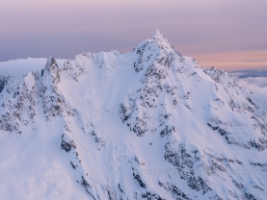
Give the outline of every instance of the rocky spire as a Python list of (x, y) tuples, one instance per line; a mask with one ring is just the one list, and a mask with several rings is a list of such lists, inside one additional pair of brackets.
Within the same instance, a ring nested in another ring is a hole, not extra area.
[(60, 77), (59, 70), (58, 66), (54, 57), (50, 56), (47, 60), (47, 62), (44, 69), (42, 70), (41, 75), (44, 76), (43, 81), (44, 86), (47, 86), (47, 84), (51, 84), (51, 83), (55, 85), (60, 82)]
[(163, 48), (168, 51), (171, 50), (171, 51), (174, 50), (170, 43), (169, 42), (163, 35), (159, 30), (155, 30), (157, 31), (155, 32), (153, 38), (161, 48)]

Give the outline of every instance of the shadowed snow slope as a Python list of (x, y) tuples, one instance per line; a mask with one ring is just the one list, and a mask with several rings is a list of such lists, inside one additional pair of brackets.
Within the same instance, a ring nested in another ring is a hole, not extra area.
[(200, 67), (194, 59), (183, 56), (174, 49), (158, 30), (153, 38), (146, 40), (135, 47), (131, 53), (121, 54), (117, 51), (81, 54), (73, 60), (65, 62), (63, 68), (59, 69), (56, 61), (52, 56), (47, 60), (47, 64), (41, 72), (31, 72), (22, 78), (1, 77), (0, 109), (0, 175), (1, 179), (0, 194), (1, 199), (111, 199), (158, 199), (204, 199), (265, 199), (267, 195), (267, 136), (266, 116), (267, 104), (264, 99), (242, 88), (228, 73), (214, 68), (206, 69)]

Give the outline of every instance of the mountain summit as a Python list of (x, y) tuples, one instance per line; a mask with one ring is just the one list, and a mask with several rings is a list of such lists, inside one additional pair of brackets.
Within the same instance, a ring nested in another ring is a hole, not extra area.
[(0, 149), (1, 155), (0, 170), (1, 184), (0, 199), (108, 199), (112, 200), (133, 199), (161, 200), (178, 199), (210, 199), (214, 200), (225, 199), (265, 199), (267, 195), (267, 179), (266, 175), (267, 165), (267, 121), (266, 117), (267, 103), (262, 99), (244, 89), (226, 72), (213, 68), (201, 68), (195, 60), (184, 56), (175, 50), (158, 30), (153, 37), (140, 43), (130, 53), (122, 54), (115, 50), (108, 52), (81, 54), (64, 63), (64, 67), (59, 69), (54, 58), (50, 56), (43, 70), (29, 73), (21, 79), (10, 77), (0, 77), (0, 138)]

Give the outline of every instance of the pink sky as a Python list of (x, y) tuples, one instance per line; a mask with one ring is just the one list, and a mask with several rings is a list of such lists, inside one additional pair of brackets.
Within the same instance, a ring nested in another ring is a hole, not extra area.
[(167, 0), (163, 1), (147, 0), (138, 0), (134, 1), (124, 0), (75, 0), (41, 0), (37, 1), (31, 0), (16, 1), (0, 0), (0, 61), (19, 58), (34, 57), (47, 57), (51, 55), (61, 58), (72, 58), (82, 52), (95, 52), (116, 49), (122, 52), (131, 51), (135, 45), (147, 38), (151, 38), (156, 29), (159, 29), (177, 50), (186, 56), (195, 57), (202, 66), (214, 66), (218, 68), (229, 69), (267, 68), (266, 54), (267, 50), (267, 28), (266, 24), (267, 18), (267, 0), (261, 0), (215, 0)]
[(256, 51), (242, 51), (236, 52), (218, 53), (214, 53), (198, 55), (192, 55), (192, 57), (196, 58), (199, 64), (200, 65), (204, 67), (209, 67), (216, 66), (216, 68), (218, 68), (226, 70), (232, 70), (253, 69), (267, 69), (267, 50), (258, 50), (260, 51), (254, 50)]

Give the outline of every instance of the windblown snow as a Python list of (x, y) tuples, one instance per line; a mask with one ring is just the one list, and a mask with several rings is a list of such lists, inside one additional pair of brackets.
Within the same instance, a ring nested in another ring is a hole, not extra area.
[(49, 57), (43, 70), (30, 72), (23, 77), (1, 76), (0, 81), (0, 159), (0, 199), (57, 199), (132, 200), (145, 199), (149, 200), (190, 199), (216, 200), (223, 199), (266, 199), (267, 193), (267, 121), (266, 117), (267, 107), (266, 99), (241, 87), (229, 73), (213, 68), (205, 69), (200, 67), (196, 60), (182, 55), (174, 49), (158, 30), (152, 39), (145, 40), (134, 48), (132, 52), (124, 54), (115, 51), (96, 53), (84, 53), (71, 60), (65, 62), (63, 67), (59, 68), (56, 59)]

